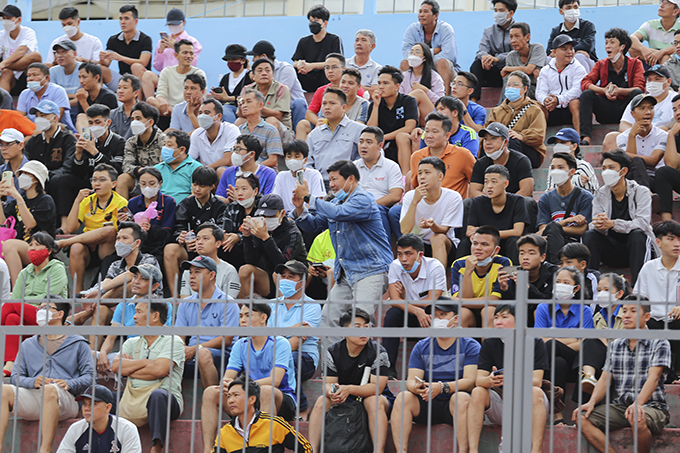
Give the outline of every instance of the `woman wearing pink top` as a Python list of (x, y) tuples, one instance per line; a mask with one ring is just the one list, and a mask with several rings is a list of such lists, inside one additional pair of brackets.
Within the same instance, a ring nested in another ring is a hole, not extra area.
[(441, 97), (445, 95), (445, 89), (443, 79), (436, 71), (431, 50), (425, 43), (416, 43), (411, 49), (410, 53), (407, 59), (410, 69), (402, 73), (404, 77), (404, 79), (400, 86), (400, 92), (411, 96), (417, 100), (419, 113), (419, 126), (425, 126), (425, 117), (430, 113), (435, 110), (434, 103)]

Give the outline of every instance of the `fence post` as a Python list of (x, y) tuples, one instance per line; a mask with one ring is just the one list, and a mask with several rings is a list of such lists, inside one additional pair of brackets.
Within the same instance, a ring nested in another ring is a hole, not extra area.
[[(528, 285), (528, 271), (520, 270), (517, 274), (516, 288), (514, 346), (514, 361), (512, 365), (513, 378), (512, 395), (510, 400), (503, 404), (512, 403), (512, 417), (510, 421), (512, 424), (512, 435), (511, 440), (512, 444), (509, 450), (504, 444), (504, 450), (517, 452), (526, 451), (522, 449), (524, 425), (523, 414), (523, 403), (527, 397), (524, 393), (526, 387), (524, 383), (525, 378), (524, 373), (525, 349), (527, 322), (527, 313), (528, 293), (526, 289)], [(531, 404), (531, 392), (529, 395), (529, 404)], [(505, 391), (504, 398), (510, 397)], [(530, 419), (529, 426), (531, 426)]]

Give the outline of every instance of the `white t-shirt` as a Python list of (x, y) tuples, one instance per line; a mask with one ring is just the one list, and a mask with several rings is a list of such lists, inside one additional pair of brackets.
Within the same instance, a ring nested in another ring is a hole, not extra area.
[[(13, 52), (23, 45), (27, 46), (29, 52), (34, 52), (38, 51), (38, 44), (35, 32), (30, 28), (22, 26), (16, 40), (12, 39), (9, 32), (5, 31), (4, 29), (0, 31), (0, 47), (1, 51), (0, 55), (4, 60), (11, 56)], [(23, 71), (14, 71), (15, 78), (19, 78), (22, 75)]]
[(220, 126), (220, 130), (215, 140), (211, 144), (208, 139), (206, 130), (202, 128), (196, 129), (191, 135), (191, 143), (189, 153), (192, 158), (199, 161), (205, 166), (207, 166), (224, 157), (224, 152), (230, 152), (235, 144), (237, 138), (241, 135), (238, 127), (231, 123), (226, 122), (222, 122)]
[(440, 261), (434, 258), (422, 257), (418, 275), (415, 280), (403, 269), (398, 259), (396, 259), (390, 264), (388, 276), (389, 284), (401, 282), (405, 289), (406, 296), (406, 300), (419, 300), (426, 296), (430, 290), (439, 290), (446, 291), (447, 289), (445, 268)]
[(667, 306), (660, 304), (651, 304), (651, 318), (660, 321), (665, 321), (670, 310), (676, 306), (680, 300), (680, 260), (679, 258), (669, 272), (663, 264), (660, 257), (646, 262), (641, 269), (638, 276), (633, 293), (646, 297), (653, 302), (668, 302)]
[[(668, 132), (661, 129), (653, 125), (651, 132), (646, 137), (636, 136), (637, 154), (644, 156), (650, 156), (654, 150), (660, 149), (665, 152), (666, 146), (667, 144)], [(629, 129), (618, 135), (616, 140), (618, 149), (625, 151), (627, 150), (629, 136), (631, 129)], [(665, 165), (663, 157), (662, 157), (655, 168), (659, 168)], [(654, 175), (655, 171), (648, 168), (648, 172), (650, 175)]]
[[(446, 235), (456, 246), (460, 240), (456, 238), (454, 228), (462, 227), (463, 223), (463, 201), (461, 195), (457, 192), (453, 190), (445, 188), (441, 188), (442, 193), (438, 200), (433, 204), (429, 204), (423, 198), (418, 204), (416, 210), (414, 227), (412, 232), (420, 236), (426, 244), (430, 244), (430, 238), (434, 233), (429, 229), (420, 230), (419, 224), (421, 218), (427, 219), (432, 218), (437, 225), (450, 227)], [(400, 222), (403, 220), (413, 199), (414, 194), (414, 190), (410, 190), (403, 198)]]
[(65, 40), (71, 41), (76, 47), (77, 56), (96, 62), (100, 60), (100, 53), (103, 49), (102, 41), (99, 38), (83, 32), (83, 36), (79, 40), (75, 41), (71, 39), (65, 34), (55, 39), (50, 46), (47, 56), (46, 64), (54, 63), (54, 51), (52, 50), (55, 45)]
[(404, 189), (404, 179), (399, 165), (390, 159), (386, 159), (381, 149), (381, 156), (376, 164), (369, 170), (363, 159), (359, 159), (353, 162), (359, 170), (362, 189), (373, 195), (376, 200), (388, 195), (390, 190), (397, 188)]
[[(296, 183), (296, 177), (289, 171), (281, 171), (276, 176), (271, 193), (279, 195), (282, 198), (286, 212), (290, 213), (295, 211), (295, 207), (292, 202), (292, 196)], [(307, 182), (310, 192), (310, 196), (316, 198), (325, 197), (327, 193), (321, 173), (317, 169), (304, 168), (304, 178)]]
[(188, 75), (197, 74), (201, 76), (207, 81), (205, 72), (201, 69), (192, 66), (186, 74), (179, 74), (177, 71), (178, 65), (166, 67), (160, 72), (156, 95), (164, 97), (172, 107), (185, 101), (183, 92), (185, 79)]
[[(654, 117), (652, 121), (652, 124), (657, 127), (662, 127), (674, 122), (674, 116), (672, 106), (672, 99), (678, 94), (672, 90), (669, 90), (669, 92), (665, 99), (654, 106)], [(631, 112), (631, 106), (629, 102), (620, 121), (624, 121), (632, 125), (635, 121)]]
[[(236, 299), (240, 291), (240, 280), (237, 272), (234, 266), (220, 259), (217, 267), (216, 286), (226, 294)], [(183, 272), (182, 277), (180, 295), (183, 296), (189, 296), (196, 293), (191, 289), (189, 284), (190, 274), (188, 270)]]

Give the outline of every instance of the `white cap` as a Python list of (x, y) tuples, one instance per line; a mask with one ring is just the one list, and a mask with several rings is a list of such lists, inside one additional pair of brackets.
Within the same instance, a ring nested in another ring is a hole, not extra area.
[(17, 130), (13, 128), (8, 128), (3, 130), (0, 136), (0, 140), (7, 142), (14, 142), (12, 141), (24, 142), (25, 137), (22, 133)]
[(32, 160), (25, 163), (18, 171), (28, 173), (36, 177), (44, 190), (48, 177), (49, 173), (47, 167), (41, 162), (36, 160)]

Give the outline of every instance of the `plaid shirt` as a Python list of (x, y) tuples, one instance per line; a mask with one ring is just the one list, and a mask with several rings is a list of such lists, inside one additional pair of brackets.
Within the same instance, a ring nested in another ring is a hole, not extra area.
[(647, 379), (649, 368), (660, 366), (665, 368), (652, 395), (644, 405), (658, 408), (668, 413), (664, 383), (666, 379), (667, 370), (671, 365), (671, 352), (669, 343), (666, 339), (638, 340), (635, 350), (631, 350), (627, 339), (616, 339), (610, 344), (606, 363), (602, 369), (613, 374), (614, 384), (618, 397), (612, 401), (616, 404), (629, 405), (634, 403)]
[[(125, 259), (120, 259), (120, 260), (113, 262), (110, 266), (106, 275), (106, 279), (113, 279), (129, 270), (127, 267), (127, 263)], [(135, 265), (150, 264), (159, 268), (160, 269), (159, 263), (154, 255), (139, 253), (136, 260)], [(154, 297), (163, 297), (163, 284), (161, 283), (157, 290), (152, 293)]]

